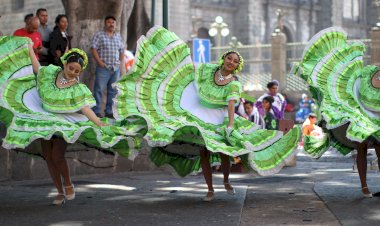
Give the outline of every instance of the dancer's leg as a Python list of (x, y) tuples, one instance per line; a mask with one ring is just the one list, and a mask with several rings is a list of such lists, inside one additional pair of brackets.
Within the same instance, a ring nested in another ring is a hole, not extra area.
[(221, 161), (221, 165), (224, 178), (224, 183), (229, 183), (230, 166), (230, 161), (229, 156), (221, 153), (218, 155), (220, 155)]
[(200, 152), (200, 158), (202, 170), (207, 186), (209, 191), (214, 191), (212, 181), (212, 173), (210, 163), (209, 161), (210, 157), (210, 152), (206, 149), (201, 149)]
[(65, 158), (65, 154), (67, 146), (67, 144), (63, 139), (57, 138), (53, 140), (53, 152), (52, 150), (53, 156), (53, 160), (55, 165), (59, 172), (62, 176), (63, 177), (65, 186), (71, 186), (71, 182), (68, 164)]
[(367, 148), (368, 142), (363, 142), (361, 143), (357, 143), (357, 156), (356, 161), (357, 159), (357, 164), (359, 176), (361, 183), (362, 190), (363, 194), (370, 194), (366, 181), (367, 165)]
[(48, 140), (41, 140), (41, 144), (43, 155), (47, 164), (50, 175), (53, 181), (54, 186), (56, 187), (59, 194), (64, 194), (62, 184), (61, 176), (58, 170), (55, 166), (53, 159), (52, 146), (52, 141)]
[(230, 168), (230, 157), (227, 155), (220, 153), (221, 163), (222, 170), (224, 178), (224, 186), (228, 193), (228, 194), (233, 195), (235, 194), (235, 191), (231, 185), (229, 180)]

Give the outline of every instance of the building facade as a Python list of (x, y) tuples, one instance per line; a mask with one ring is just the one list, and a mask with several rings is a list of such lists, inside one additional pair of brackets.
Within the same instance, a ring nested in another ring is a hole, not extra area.
[[(271, 34), (277, 26), (277, 19), (276, 10), (281, 8), (284, 13), (283, 18), (283, 32), (287, 35), (287, 42), (304, 42), (321, 29), (332, 26), (338, 26), (347, 30), (351, 38), (356, 39), (369, 37), (370, 28), (377, 22), (377, 11), (372, 0), (247, 0), (178, 0), (169, 2), (169, 28), (183, 39), (188, 40), (196, 36), (203, 38), (213, 38), (208, 36), (208, 31), (216, 16), (222, 16), (230, 31), (229, 36), (223, 38), (221, 44), (228, 44), (234, 35), (244, 45), (270, 43)], [(51, 0), (47, 1), (37, 0), (0, 0), (1, 7), (0, 12), (0, 30), (6, 35), (12, 34), (14, 30), (24, 26), (23, 20), (24, 14), (33, 13), (40, 7), (47, 8), (49, 15), (49, 24), (53, 25), (55, 16), (64, 12), (61, 0)], [(155, 24), (162, 25), (162, 0), (136, 0), (144, 1), (148, 15), (152, 16), (152, 2), (155, 1)]]

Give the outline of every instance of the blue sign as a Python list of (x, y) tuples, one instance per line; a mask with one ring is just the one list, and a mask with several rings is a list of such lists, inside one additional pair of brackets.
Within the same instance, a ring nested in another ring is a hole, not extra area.
[(210, 61), (210, 40), (208, 39), (193, 39), (193, 61), (195, 64), (204, 63), (209, 63)]

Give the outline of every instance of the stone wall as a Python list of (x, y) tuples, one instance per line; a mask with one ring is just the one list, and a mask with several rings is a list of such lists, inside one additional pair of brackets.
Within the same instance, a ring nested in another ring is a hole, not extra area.
[[(149, 161), (148, 157), (149, 147), (145, 144), (137, 157), (133, 161), (114, 153), (107, 153), (79, 144), (73, 144), (68, 147), (66, 154), (71, 176), (91, 174), (102, 174), (132, 171), (145, 171), (152, 170), (157, 168)], [(40, 141), (35, 141), (24, 150), (7, 150), (1, 147), (0, 148), (0, 180), (25, 180), (50, 178), (46, 164), (43, 158), (40, 156), (41, 152)]]
[(24, 19), (24, 15), (31, 13), (35, 14), (38, 8), (46, 8), (48, 12), (48, 22), (49, 26), (54, 27), (55, 17), (59, 14), (64, 14), (64, 9), (61, 0), (51, 0), (47, 1), (39, 0), (32, 0), (24, 1), (24, 8), (17, 10), (12, 10), (12, 5), (18, 0), (0, 0), (0, 15), (2, 16), (0, 19), (0, 31), (2, 31), (4, 35), (11, 35), (16, 30), (20, 28), (25, 26)]

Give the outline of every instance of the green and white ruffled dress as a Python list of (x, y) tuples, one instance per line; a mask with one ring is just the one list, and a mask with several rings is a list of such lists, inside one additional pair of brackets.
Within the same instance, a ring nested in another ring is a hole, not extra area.
[(140, 139), (137, 135), (141, 127), (125, 127), (124, 125), (128, 123), (126, 120), (117, 122), (113, 125), (102, 127), (97, 126), (89, 120), (82, 114), (76, 113), (84, 106), (93, 106), (95, 101), (89, 89), (83, 84), (78, 83), (70, 87), (64, 88), (57, 88), (56, 83), (57, 76), (62, 68), (52, 65), (40, 67), (37, 77), (33, 73), (28, 47), (29, 39), (20, 37), (1, 36), (0, 42), (0, 121), (6, 124), (7, 130), (6, 136), (3, 140), (2, 145), (5, 149), (24, 148), (33, 141), (40, 138), (48, 140), (54, 135), (61, 137), (68, 143), (81, 142), (85, 144), (106, 150), (115, 151), (126, 157), (133, 157), (132, 150), (140, 145)]
[[(259, 129), (260, 126), (235, 115), (234, 130), (242, 136), (227, 136), (225, 129), (228, 123), (227, 106), (229, 100), (239, 100), (242, 93), (241, 83), (234, 81), (224, 86), (217, 85), (214, 81), (214, 75), (219, 65), (207, 64), (202, 64), (195, 73), (188, 46), (173, 33), (161, 27), (154, 27), (146, 35), (141, 37), (138, 41), (135, 63), (130, 73), (122, 78), (116, 85), (118, 91), (114, 103), (114, 116), (121, 119), (127, 117), (142, 117), (147, 121), (148, 129), (145, 138), (151, 147), (164, 147), (173, 143), (187, 143), (195, 145), (204, 146), (213, 153), (223, 153), (230, 156), (241, 156), (247, 167), (263, 175), (277, 173), (284, 165), (286, 160), (293, 156), (301, 132), (297, 126), (284, 136), (282, 132)], [(171, 164), (179, 175), (183, 176), (200, 169), (199, 152), (199, 147), (194, 147), (184, 151), (181, 147), (175, 148), (154, 148), (150, 154), (150, 158), (156, 165)], [(217, 155), (213, 155), (211, 162), (218, 161)]]
[(380, 70), (377, 66), (363, 66), (363, 57), (365, 50), (365, 45), (361, 42), (347, 42), (347, 35), (345, 31), (340, 28), (332, 27), (321, 31), (312, 38), (304, 50), (302, 60), (294, 69), (295, 73), (300, 76), (309, 83), (310, 91), (320, 107), (319, 111), (322, 117), (324, 127), (329, 131), (326, 134), (326, 138), (322, 140), (312, 139), (305, 139), (305, 150), (313, 156), (320, 157), (328, 148), (332, 147), (344, 154), (346, 154), (353, 150), (355, 146), (351, 141), (362, 142), (370, 138), (380, 143), (380, 89), (374, 87), (371, 83), (372, 77)]

